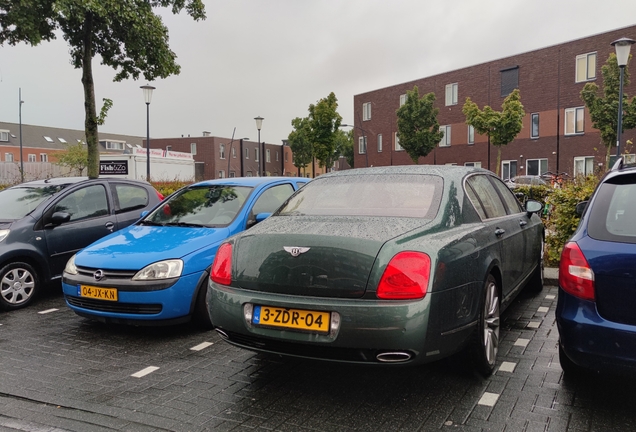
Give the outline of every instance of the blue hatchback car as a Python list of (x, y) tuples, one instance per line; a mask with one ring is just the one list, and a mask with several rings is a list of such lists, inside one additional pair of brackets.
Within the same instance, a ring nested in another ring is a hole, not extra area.
[(79, 252), (68, 261), (62, 277), (63, 290), (68, 306), (80, 316), (105, 322), (142, 325), (147, 324), (172, 324), (193, 320), (205, 328), (211, 325), (205, 302), (210, 267), (220, 243), (232, 235), (249, 228), (272, 213), (309, 179), (298, 177), (249, 177), (204, 181), (183, 188), (171, 195), (135, 224), (97, 241)]
[(556, 316), (560, 339), (559, 346), (559, 357), (562, 368), (566, 375), (579, 373), (586, 370), (611, 372), (631, 370), (636, 372), (636, 165), (624, 166), (620, 158), (609, 173), (601, 180), (589, 202), (580, 203), (577, 209), (582, 215), (578, 228), (563, 249), (559, 271), (559, 291)]

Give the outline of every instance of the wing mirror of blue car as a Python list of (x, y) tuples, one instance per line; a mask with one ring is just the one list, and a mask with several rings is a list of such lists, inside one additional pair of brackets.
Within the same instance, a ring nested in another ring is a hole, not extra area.
[(54, 225), (60, 225), (69, 221), (72, 215), (66, 212), (54, 212), (51, 217), (50, 219), (50, 223)]
[(270, 216), (271, 216), (272, 213), (260, 213), (256, 215), (256, 223), (258, 223), (264, 220)]
[(541, 202), (534, 200), (530, 200), (530, 199), (525, 203), (526, 212), (529, 214), (535, 213), (539, 213), (543, 208), (543, 204)]
[(588, 200), (577, 203), (577, 204), (575, 209), (576, 213), (579, 217), (582, 216), (587, 206), (588, 202)]
[(142, 218), (149, 214), (149, 211), (147, 210), (143, 211), (140, 214), (140, 218)]

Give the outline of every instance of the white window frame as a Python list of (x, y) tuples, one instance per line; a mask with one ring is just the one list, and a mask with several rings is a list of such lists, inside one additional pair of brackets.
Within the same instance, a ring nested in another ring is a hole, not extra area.
[(9, 130), (0, 130), (0, 141), (4, 142), (8, 142), (9, 140)]
[[(525, 162), (525, 169), (526, 175), (536, 175), (538, 176), (543, 174), (548, 171), (548, 159), (546, 158), (536, 158), (534, 159), (527, 159)], [(532, 161), (538, 161), (538, 172), (536, 173), (530, 173), (529, 168), (530, 162), (534, 162)]]
[[(579, 157), (574, 157), (574, 165), (573, 163), (574, 176), (582, 175), (587, 176), (594, 173), (595, 163), (594, 165), (595, 159), (593, 156), (583, 156)], [(583, 170), (577, 169), (577, 163), (583, 163)]]
[(223, 170), (219, 170), (218, 174), (219, 174), (218, 178), (225, 178), (225, 171)]
[(397, 132), (395, 132), (394, 135), (394, 147), (395, 151), (404, 151), (403, 147), (399, 144), (399, 137)]
[(270, 149), (266, 149), (266, 163), (271, 163), (271, 154)]
[(40, 162), (48, 162), (48, 154), (46, 153), (40, 153)]
[(231, 147), (232, 158), (236, 158), (237, 157), (236, 154), (236, 147)]
[(47, 136), (43, 136), (44, 139), (48, 142), (53, 143), (54, 141), (51, 137)]
[(245, 159), (249, 160), (249, 148), (246, 148), (244, 149), (245, 153)]
[(254, 160), (257, 162), (259, 162), (259, 150), (257, 146), (254, 150), (255, 150), (255, 156)]
[(468, 125), (467, 138), (467, 142), (470, 146), (471, 145), (475, 143), (475, 133), (474, 126), (470, 125)]
[(443, 132), (444, 134), (443, 138), (440, 140), (439, 145), (441, 147), (450, 147), (451, 145), (451, 125), (443, 125), (442, 127), (441, 125), (439, 130)]
[(278, 163), (279, 159), (279, 153), (280, 152), (276, 151), (276, 160)]
[(104, 142), (105, 148), (108, 150), (123, 150), (125, 142), (123, 141), (118, 141), (108, 140)]
[[(597, 52), (592, 52), (588, 53), (582, 54), (576, 56), (575, 65), (575, 83), (590, 81), (595, 80), (596, 78)], [(579, 75), (584, 75), (584, 77), (580, 77)], [(592, 65), (589, 63), (593, 63)]]
[[(540, 126), (540, 120), (539, 113), (533, 113), (531, 114), (530, 135), (531, 139), (535, 139), (539, 138)], [(534, 125), (534, 121), (535, 117), (537, 120), (537, 128), (536, 133), (535, 135)]]
[(363, 121), (367, 121), (371, 120), (371, 103), (369, 102), (365, 103), (364, 102), (362, 106), (363, 114)]
[(400, 107), (406, 104), (407, 98), (407, 94), (401, 94), (399, 100), (399, 105)]
[(193, 155), (197, 155), (197, 144), (195, 143), (191, 143), (190, 146), (190, 153)]
[[(585, 114), (584, 107), (576, 107), (574, 108), (569, 108), (565, 109), (564, 124), (564, 135), (579, 135), (584, 133), (584, 118)], [(574, 130), (567, 130), (571, 119), (573, 119)], [(581, 126), (579, 129), (579, 119)]]
[(28, 154), (28, 158), (27, 161), (30, 162), (36, 162), (36, 155), (34, 154)]
[(8, 162), (12, 162), (14, 161), (14, 157), (12, 153), (5, 153), (5, 161)]
[(481, 168), (482, 166), (481, 162), (467, 162), (463, 165), (469, 167), (474, 167)]
[(447, 84), (445, 87), (445, 106), (448, 106), (457, 105), (458, 101), (458, 83), (450, 83), (452, 84)]
[(382, 134), (378, 134), (377, 137), (377, 152), (380, 153), (382, 152), (383, 148), (382, 149), (383, 145), (382, 139), (383, 140)]
[(166, 151), (172, 151), (172, 147), (171, 145), (167, 145), (166, 147)]
[(235, 178), (235, 171), (230, 171), (229, 176), (229, 178)]
[[(519, 165), (517, 160), (505, 160), (501, 162), (501, 166), (502, 180), (509, 180), (510, 178), (519, 175), (518, 173)], [(510, 165), (514, 163), (516, 169), (516, 173), (512, 177), (510, 174)], [(508, 165), (508, 177), (507, 179), (504, 175), (506, 165)]]
[(359, 154), (366, 154), (367, 148), (367, 138), (366, 136), (362, 136), (360, 137), (359, 138)]
[(219, 148), (220, 159), (225, 159), (225, 144), (221, 144), (220, 143)]

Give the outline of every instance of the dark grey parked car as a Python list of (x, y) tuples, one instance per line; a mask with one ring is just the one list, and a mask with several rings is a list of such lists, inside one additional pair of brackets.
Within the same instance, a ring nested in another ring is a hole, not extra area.
[(0, 191), (0, 308), (5, 310), (18, 309), (29, 304), (42, 286), (59, 279), (68, 259), (79, 250), (104, 236), (129, 225), (138, 220), (142, 211), (151, 209), (164, 198), (149, 183), (132, 180), (106, 178), (90, 180), (84, 177), (68, 177), (28, 182)]

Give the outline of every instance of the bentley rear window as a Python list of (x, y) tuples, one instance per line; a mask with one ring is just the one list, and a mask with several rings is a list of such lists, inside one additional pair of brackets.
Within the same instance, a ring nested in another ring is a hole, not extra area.
[(315, 179), (299, 190), (279, 211), (279, 215), (381, 216), (402, 217), (434, 218), (439, 208), (442, 194), (443, 181), (441, 177), (432, 175), (415, 175), (411, 174), (381, 175), (364, 175), (321, 178)]

